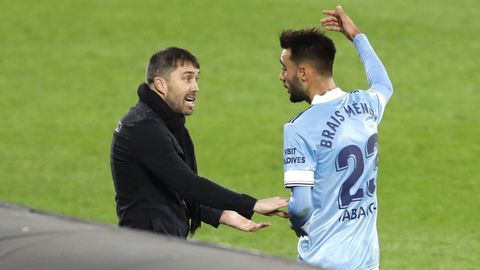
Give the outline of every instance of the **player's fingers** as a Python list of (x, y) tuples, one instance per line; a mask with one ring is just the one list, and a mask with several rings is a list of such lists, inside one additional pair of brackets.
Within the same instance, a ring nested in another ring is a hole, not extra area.
[(320, 24), (323, 26), (340, 26), (340, 23), (339, 22), (335, 22), (331, 21), (333, 22), (324, 22)]
[(338, 26), (327, 26), (324, 28), (330, 31), (334, 31), (341, 32), (341, 28)]
[(329, 17), (325, 17), (320, 20), (321, 23), (336, 22), (338, 22), (338, 18), (331, 16), (327, 16)]
[(341, 25), (337, 22), (327, 22), (320, 24), (325, 27), (328, 26), (335, 26), (339, 27)]
[(322, 10), (322, 13), (326, 15), (328, 15), (335, 16), (336, 14), (336, 10)]

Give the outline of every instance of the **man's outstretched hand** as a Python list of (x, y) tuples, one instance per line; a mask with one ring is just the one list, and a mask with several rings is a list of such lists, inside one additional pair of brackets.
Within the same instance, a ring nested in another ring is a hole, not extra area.
[(224, 210), (220, 218), (220, 224), (224, 224), (242, 231), (249, 232), (255, 232), (258, 230), (269, 226), (271, 224), (262, 222), (260, 223), (256, 223), (242, 216), (236, 212), (234, 211)]
[(273, 197), (271, 198), (263, 199), (257, 200), (257, 201), (253, 209), (254, 212), (270, 216), (270, 215), (274, 215), (285, 218), (288, 218), (288, 213), (285, 211), (279, 209), (285, 207), (288, 205), (288, 198), (280, 197)]
[(359, 29), (355, 25), (348, 15), (345, 12), (341, 6), (337, 6), (335, 10), (323, 10), (323, 13), (328, 16), (320, 20), (322, 26), (331, 31), (335, 31), (343, 33), (349, 40), (353, 40), (357, 34), (361, 33)]

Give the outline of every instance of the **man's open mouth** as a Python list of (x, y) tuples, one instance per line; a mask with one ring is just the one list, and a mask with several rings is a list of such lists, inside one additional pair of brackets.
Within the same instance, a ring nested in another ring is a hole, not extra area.
[(194, 104), (196, 98), (194, 97), (187, 97), (186, 96), (185, 101), (189, 103)]

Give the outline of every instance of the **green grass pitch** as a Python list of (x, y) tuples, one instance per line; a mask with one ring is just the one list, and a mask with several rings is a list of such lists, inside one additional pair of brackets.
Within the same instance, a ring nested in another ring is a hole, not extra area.
[[(109, 148), (113, 129), (118, 120), (136, 100), (136, 88), (142, 80), (147, 59), (155, 50), (172, 45), (187, 48), (199, 57), (202, 67), (201, 89), (195, 114), (189, 118), (187, 124), (195, 141), (200, 174), (234, 190), (260, 197), (290, 194), (283, 189), (282, 138), (283, 124), (308, 104), (292, 104), (277, 77), (280, 73), (278, 35), (282, 29), (318, 26), (322, 9), (329, 9), (340, 3), (370, 40), (389, 72), (395, 91), (380, 127), (380, 169), (378, 182), (379, 212), (378, 226), (380, 240), (382, 269), (475, 269), (480, 262), (479, 204), (480, 200), (480, 117), (476, 114), (480, 103), (479, 84), (480, 43), (478, 38), (480, 2), (476, 0), (398, 1), (331, 1), (302, 1), (270, 0), (222, 1), (204, 0), (184, 1), (162, 0), (136, 1), (50, 0), (28, 1), (4, 1), (0, 13), (0, 199), (61, 214), (112, 224), (116, 222), (113, 187), (109, 168)], [(286, 220), (255, 215), (255, 220), (272, 222), (271, 227), (251, 235), (228, 228), (212, 229), (205, 224), (194, 239), (226, 244), (237, 248), (250, 249), (295, 260), (297, 241)], [(367, 81), (353, 47), (341, 34), (331, 33), (338, 50), (334, 71), (336, 82), (342, 89), (367, 88)]]

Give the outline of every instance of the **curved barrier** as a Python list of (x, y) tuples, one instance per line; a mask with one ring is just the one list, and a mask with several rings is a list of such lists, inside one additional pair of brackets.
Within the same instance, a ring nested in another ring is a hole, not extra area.
[(189, 269), (203, 270), (226, 269), (273, 269), (277, 270), (304, 269), (319, 269), (279, 258), (249, 252), (235, 250), (207, 243), (173, 238), (146, 232), (120, 228), (116, 226), (87, 222), (51, 214), (11, 204), (0, 202), (0, 269), (5, 270), (16, 269), (54, 270), (58, 269), (79, 270), (89, 269), (94, 270), (106, 269), (127, 270), (160, 269), (170, 270)]

